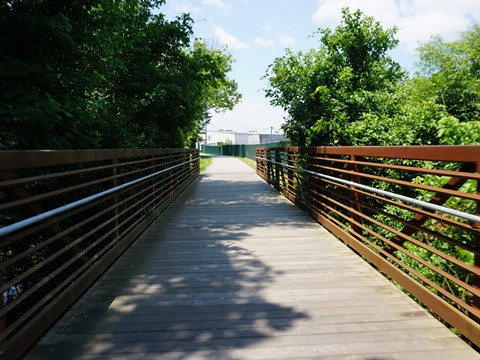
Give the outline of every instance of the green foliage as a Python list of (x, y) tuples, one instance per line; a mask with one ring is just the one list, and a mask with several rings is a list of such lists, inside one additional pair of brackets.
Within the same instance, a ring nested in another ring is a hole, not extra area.
[(256, 170), (256, 160), (251, 159), (249, 158), (243, 157), (239, 157), (239, 159), (249, 166), (254, 170)]
[(201, 156), (200, 159), (200, 171), (201, 173), (205, 171), (207, 167), (208, 168), (211, 165), (213, 161), (211, 157), (207, 156)]
[[(435, 236), (424, 233), (419, 233), (415, 236), (423, 242), (469, 265), (474, 265), (474, 253), (464, 248), (474, 249), (476, 245), (475, 235), (459, 228), (434, 219), (429, 219), (423, 226), (431, 231), (451, 239), (447, 242)], [(412, 244), (407, 244), (406, 248), (410, 251), (431, 263), (440, 269), (462, 280), (466, 283), (471, 284), (473, 279), (470, 272), (448, 261), (441, 257)], [(433, 271), (417, 266), (423, 275), (441, 286), (465, 301), (468, 302), (472, 300), (472, 294), (463, 288), (444, 278)], [(464, 212), (472, 214), (476, 214), (476, 204), (474, 201), (451, 196), (446, 202), (444, 206)], [(431, 175), (425, 175), (415, 178), (414, 183), (438, 187), (443, 187), (449, 179), (448, 177), (442, 177)], [(458, 190), (462, 192), (473, 194), (477, 192), (477, 181), (469, 180)], [(419, 194), (417, 198), (424, 201), (429, 201), (434, 194), (424, 190), (419, 190)], [(466, 222), (466, 220), (449, 215), (447, 216), (459, 222)]]
[(390, 116), (396, 109), (397, 98), (393, 95), (397, 86), (405, 75), (398, 64), (392, 61), (386, 53), (398, 44), (394, 37), (396, 29), (385, 30), (372, 17), (366, 17), (359, 11), (350, 14), (348, 9), (343, 9), (343, 22), (334, 32), (328, 29), (319, 30), (321, 37), (319, 50), (311, 50), (307, 53), (292, 54), (289, 50), (285, 56), (277, 59), (270, 67), (266, 75), (269, 79), (270, 86), (266, 91), (266, 95), (271, 98), (272, 105), (282, 106), (290, 115), (283, 128), (293, 145), (349, 145), (349, 138), (345, 131), (350, 123), (362, 120), (370, 114), (380, 117)]
[(217, 146), (229, 145), (233, 145), (233, 140), (231, 139), (225, 139), (224, 143), (223, 141), (221, 141), (217, 142)]
[(437, 125), (438, 136), (441, 140), (441, 144), (450, 145), (459, 145), (480, 144), (480, 120), (477, 121), (461, 122), (457, 119), (451, 116), (440, 119)]
[(289, 115), (283, 128), (292, 145), (384, 145), (398, 145), (479, 144), (480, 84), (480, 25), (474, 24), (462, 34), (459, 40), (447, 43), (437, 36), (419, 48), (420, 62), (418, 66), (420, 70), (411, 79), (406, 79), (405, 72), (385, 53), (397, 45), (394, 36), (396, 29), (384, 30), (372, 17), (364, 17), (361, 12), (350, 13), (344, 8), (342, 24), (334, 30), (322, 29), (319, 49), (295, 54), (288, 50), (284, 56), (276, 59), (267, 71), (269, 85), (266, 94), (274, 105), (283, 107)]
[(460, 39), (449, 43), (445, 42), (438, 36), (423, 45), (418, 49), (420, 58), (418, 78), (426, 78), (422, 92), (435, 99), (436, 103), (443, 105), (449, 115), (457, 118), (462, 122), (480, 119), (480, 25), (474, 23), (470, 29), (461, 34)]
[(152, 11), (163, 4), (163, 0), (138, 0), (122, 1), (106, 0), (86, 1), (74, 0), (66, 2), (55, 0), (16, 0), (4, 2), (0, 5), (0, 83), (1, 149), (149, 147), (186, 147), (196, 140), (210, 109), (219, 110), (232, 108), (240, 99), (235, 82), (227, 78), (232, 62), (231, 56), (219, 50), (214, 50), (197, 41), (191, 44), (193, 20), (185, 14), (172, 21), (166, 21), (162, 14), (154, 15)]
[[(326, 29), (318, 31), (322, 36), (318, 50), (294, 54), (289, 50), (266, 70), (270, 85), (266, 92), (272, 104), (283, 107), (290, 115), (283, 128), (292, 145), (353, 145), (357, 146), (426, 145), (457, 145), (480, 144), (480, 25), (474, 24), (455, 41), (448, 43), (437, 37), (419, 47), (419, 72), (407, 79), (404, 72), (385, 53), (398, 44), (394, 37), (395, 29), (384, 30), (371, 18), (365, 17), (358, 11), (352, 14), (344, 8), (342, 24), (333, 31)], [(407, 226), (414, 220), (414, 210), (403, 208), (400, 201), (385, 204), (373, 198), (362, 199), (366, 216), (373, 207), (379, 210), (371, 213), (373, 221), (364, 221), (362, 234), (368, 241), (367, 246), (378, 252), (380, 248), (396, 257), (391, 263), (404, 269), (406, 273), (461, 310), (466, 311), (443, 293), (448, 292), (470, 305), (474, 296), (468, 289), (451, 281), (453, 277), (471, 285), (473, 273), (458, 264), (474, 265), (474, 250), (479, 246), (475, 233), (455, 224), (467, 221), (444, 213), (440, 219), (415, 220), (421, 227), (415, 230)], [(451, 187), (446, 185), (450, 178), (431, 175), (418, 176), (411, 172), (388, 169), (376, 169), (365, 166), (362, 170), (377, 176), (411, 182), (435, 188)], [(364, 177), (362, 184), (425, 201), (438, 201), (438, 193)], [(458, 171), (461, 164), (393, 159), (378, 159), (381, 163)], [(477, 202), (451, 196), (441, 205), (471, 214), (478, 213)], [(474, 194), (479, 190), (477, 182), (469, 179), (458, 191)], [(337, 216), (333, 210), (329, 214), (349, 227), (348, 221)], [(412, 237), (407, 242), (401, 232)], [(397, 264), (397, 259), (404, 265)]]
[[(396, 100), (397, 108), (395, 113), (390, 115), (371, 113), (364, 114), (360, 120), (352, 122), (346, 125), (344, 129), (345, 137), (348, 144), (359, 146), (388, 146), (401, 145), (405, 146), (412, 145), (435, 145), (441, 143), (437, 126), (439, 120), (446, 115), (443, 106), (437, 104), (429, 98), (415, 99), (411, 89), (415, 86), (415, 82), (411, 80), (399, 86), (396, 94), (392, 95), (399, 100)], [(401, 96), (399, 94), (409, 94)]]

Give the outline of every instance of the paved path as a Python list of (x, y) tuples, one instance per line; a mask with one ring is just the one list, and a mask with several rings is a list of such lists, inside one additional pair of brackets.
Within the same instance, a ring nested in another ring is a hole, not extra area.
[(217, 157), (210, 168), (195, 181), (46, 336), (26, 359), (348, 359), (480, 359), (479, 355), (326, 231), (257, 177), (252, 169), (237, 159)]

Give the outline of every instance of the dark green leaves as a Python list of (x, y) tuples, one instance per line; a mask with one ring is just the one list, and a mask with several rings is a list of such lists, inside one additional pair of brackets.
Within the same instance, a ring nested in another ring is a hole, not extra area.
[(191, 44), (193, 20), (185, 14), (172, 21), (166, 21), (162, 14), (153, 14), (153, 10), (165, 1), (130, 0), (126, 1), (102, 0), (43, 1), (19, 0), (0, 4), (0, 132), (1, 136), (0, 149), (151, 147), (188, 146), (195, 140), (209, 109), (232, 108), (239, 100), (236, 83), (226, 78), (233, 59), (221, 51), (213, 50), (200, 43)]
[(293, 145), (422, 145), (445, 144), (479, 144), (480, 102), (480, 26), (475, 24), (456, 41), (447, 43), (437, 36), (419, 48), (420, 60), (419, 71), (413, 78), (407, 79), (405, 71), (387, 55), (387, 51), (394, 48), (398, 43), (394, 36), (396, 28), (385, 30), (373, 18), (364, 16), (358, 11), (351, 13), (344, 8), (342, 23), (335, 30), (323, 29), (318, 32), (321, 36), (319, 49), (295, 54), (289, 51), (270, 66), (267, 73), (270, 85), (266, 92), (272, 104), (283, 107), (289, 115), (283, 128)]
[(345, 145), (349, 143), (345, 129), (349, 123), (361, 120), (365, 114), (373, 113), (379, 116), (389, 116), (395, 109), (394, 97), (389, 96), (395, 91), (396, 85), (406, 76), (399, 66), (385, 53), (396, 46), (397, 42), (394, 38), (396, 29), (385, 30), (372, 17), (364, 17), (360, 11), (349, 13), (348, 9), (343, 9), (343, 22), (333, 32), (328, 29), (321, 30), (320, 48), (304, 54), (287, 52), (285, 56), (276, 60), (267, 74), (271, 83), (266, 95), (272, 98), (272, 104), (281, 106), (290, 114), (283, 129), (294, 145)]

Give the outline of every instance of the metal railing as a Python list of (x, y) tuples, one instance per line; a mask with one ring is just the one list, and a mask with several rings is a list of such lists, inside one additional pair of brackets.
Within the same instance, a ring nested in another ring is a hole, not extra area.
[(480, 146), (414, 146), (410, 147), (317, 147), (257, 148), (257, 174), (342, 240), (391, 280), (406, 290), (410, 295), (430, 309), (436, 316), (449, 326), (456, 328), (461, 335), (476, 345), (480, 346), (480, 200), (478, 185), (480, 177)]
[(52, 324), (118, 257), (138, 236), (199, 174), (199, 155), (196, 149), (147, 149), (135, 150), (0, 151), (0, 255), (2, 276), (0, 286), (3, 300), (0, 304), (0, 357), (17, 358), (35, 342)]

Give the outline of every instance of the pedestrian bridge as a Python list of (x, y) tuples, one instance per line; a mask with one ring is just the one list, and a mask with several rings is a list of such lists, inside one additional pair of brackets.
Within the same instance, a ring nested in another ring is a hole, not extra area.
[[(173, 157), (168, 162), (168, 176), (184, 177), (184, 182), (175, 185), (167, 180), (167, 172), (145, 180), (140, 188), (124, 197), (119, 197), (120, 189), (108, 196), (111, 206), (98, 216), (93, 225), (100, 229), (109, 219), (118, 218), (84, 245), (77, 238), (87, 238), (88, 231), (77, 236), (74, 230), (65, 235), (65, 224), (80, 213), (75, 207), (68, 216), (54, 213), (55, 222), (44, 219), (26, 225), (29, 237), (41, 227), (62, 244), (50, 273), (33, 284), (37, 269), (46, 265), (53, 248), (43, 245), (44, 257), (35, 263), (33, 248), (41, 246), (41, 240), (23, 249), (29, 255), (21, 256), (23, 262), (31, 262), (30, 267), (14, 276), (22, 278), (13, 289), (14, 280), (4, 277), (3, 336), (2, 358), (53, 359), (299, 359), (480, 359), (480, 355), (434, 316), (409, 297), (375, 268), (389, 270), (371, 257), (370, 264), (357, 254), (363, 251), (350, 243), (350, 247), (320, 225), (301, 199), (293, 198), (293, 182), (298, 189), (301, 180), (312, 188), (311, 178), (294, 174), (293, 161), (270, 153), (258, 153), (258, 174), (237, 158), (215, 157), (211, 166), (198, 177), (188, 175)], [(146, 186), (175, 195), (176, 199), (164, 204), (157, 198), (148, 202), (129, 222), (146, 222), (149, 227), (131, 244), (117, 251), (113, 245), (123, 232), (121, 214), (141, 202), (140, 193)], [(39, 206), (41, 194), (25, 194), (15, 182), (17, 202), (28, 203), (31, 214), (52, 211)], [(22, 307), (21, 298), (29, 299), (31, 289), (39, 291), (44, 284), (50, 290), (47, 296), (34, 295), (32, 299), (42, 305), (32, 313), (28, 313), (34, 306)], [(461, 319), (456, 324), (466, 324), (470, 338), (479, 334), (477, 320), (452, 312)], [(101, 165), (113, 171), (107, 177), (112, 186), (120, 187), (117, 161)], [(106, 251), (123, 253), (105, 273), (108, 263), (94, 262), (90, 259), (109, 256)], [(2, 235), (5, 250), (20, 238), (17, 228)], [(47, 285), (48, 280), (57, 276), (56, 269), (73, 265), (75, 270), (56, 278), (53, 285)], [(351, 211), (349, 217), (358, 219), (350, 227), (362, 228), (361, 209), (354, 206), (358, 213)], [(182, 158), (194, 174), (198, 170), (192, 154)], [(20, 260), (12, 256), (2, 264), (4, 273), (14, 263)], [(442, 301), (428, 289), (424, 299), (433, 303)], [(437, 312), (450, 320), (453, 315), (446, 314), (445, 305), (439, 305)], [(101, 239), (107, 242), (107, 250), (94, 251)], [(15, 180), (3, 173), (4, 188)], [(43, 335), (32, 348), (31, 334)], [(71, 308), (67, 309), (75, 295), (82, 295)], [(347, 201), (368, 203), (364, 199), (352, 197)], [(89, 280), (101, 276), (89, 289)], [(50, 324), (60, 315), (59, 320), (49, 330)], [(81, 187), (80, 183), (70, 183), (70, 187)], [(377, 252), (378, 256), (388, 257), (388, 253)], [(470, 280), (469, 290), (476, 292)], [(474, 302), (465, 305), (474, 310)], [(59, 285), (67, 296), (60, 295)], [(459, 176), (467, 176), (464, 168)], [(284, 192), (291, 201), (274, 188)]]

